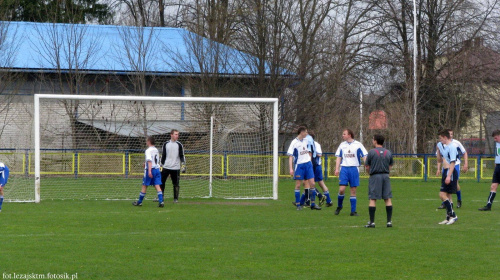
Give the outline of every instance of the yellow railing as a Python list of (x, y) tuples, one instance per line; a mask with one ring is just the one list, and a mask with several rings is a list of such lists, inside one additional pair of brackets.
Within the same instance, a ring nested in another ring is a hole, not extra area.
[(10, 174), (25, 174), (26, 170), (26, 157), (25, 153), (5, 152), (1, 152), (0, 155), (0, 162), (2, 162), (6, 164), (9, 168), (10, 172)]
[(124, 175), (126, 168), (125, 158), (125, 154), (121, 153), (78, 153), (78, 174), (89, 175)]
[[(48, 152), (40, 153), (40, 174), (47, 175), (66, 175), (75, 173), (75, 153), (64, 153)], [(30, 153), (28, 163), (29, 161), (29, 174), (34, 174), (34, 160), (31, 159), (34, 157), (33, 153)]]
[[(466, 172), (461, 171), (460, 174), (459, 178), (462, 179), (473, 179), (477, 178), (477, 174), (478, 170), (477, 165), (477, 158), (473, 157), (468, 158), (468, 171)], [(427, 170), (428, 178), (432, 179), (436, 179), (441, 177), (440, 176), (436, 176), (437, 166), (437, 158), (435, 157), (428, 157), (427, 160)], [(460, 168), (462, 169), (464, 164), (464, 160), (463, 159)]]
[(493, 158), (481, 158), (481, 167), (480, 178), (483, 179), (490, 179), (492, 178), (495, 167), (495, 159)]
[[(391, 178), (408, 179), (424, 179), (424, 159), (417, 157), (393, 157), (394, 163), (393, 167), (391, 171)], [(332, 178), (336, 177), (334, 173), (336, 165), (336, 157), (328, 157), (328, 172), (327, 174), (328, 178)], [(369, 176), (365, 169), (364, 165), (359, 167), (360, 178), (368, 178)]]

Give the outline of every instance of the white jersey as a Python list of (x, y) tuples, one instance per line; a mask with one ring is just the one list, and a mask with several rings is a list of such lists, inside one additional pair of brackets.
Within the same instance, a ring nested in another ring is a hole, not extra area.
[(291, 143), (287, 152), (287, 155), (295, 157), (294, 158), (294, 160), (295, 164), (299, 164), (306, 163), (311, 161), (311, 158), (309, 154), (310, 150), (308, 148), (308, 140), (304, 138), (304, 139), (300, 140), (296, 137)]
[(344, 141), (340, 144), (335, 154), (337, 158), (338, 157), (342, 158), (341, 166), (348, 167), (359, 167), (361, 162), (361, 158), (365, 157), (368, 153), (363, 144), (355, 140), (351, 142)]
[[(464, 147), (461, 143), (461, 142), (455, 139), (452, 139), (452, 143), (457, 147), (457, 159), (455, 163), (456, 165), (460, 165), (461, 161), (460, 160), (460, 156), (466, 153), (466, 149)], [(437, 148), (438, 151), (439, 149), (439, 144), (441, 143), (438, 143)], [(446, 146), (447, 145), (443, 145), (445, 149)], [(437, 150), (436, 153), (437, 155)]]
[(314, 141), (314, 145), (316, 154), (316, 156), (313, 156), (313, 160), (315, 160), (317, 165), (321, 165), (321, 161), (322, 151), (321, 146), (318, 142)]
[(145, 151), (145, 168), (147, 171), (148, 167), (148, 162), (152, 162), (152, 169), (159, 169), (160, 167), (159, 163), (160, 163), (159, 153), (156, 147), (152, 146)]

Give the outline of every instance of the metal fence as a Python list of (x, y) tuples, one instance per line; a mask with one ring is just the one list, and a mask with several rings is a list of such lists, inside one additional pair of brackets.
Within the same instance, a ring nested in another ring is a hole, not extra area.
[[(50, 150), (41, 150), (41, 174), (45, 175), (70, 176), (90, 175), (109, 176), (142, 176), (144, 172), (144, 156), (143, 151)], [(272, 154), (259, 154), (244, 152), (233, 153), (225, 152), (220, 152), (213, 155), (212, 162), (212, 174), (223, 178), (238, 177), (272, 177)], [(395, 154), (393, 167), (391, 173), (391, 178), (410, 179), (437, 179), (436, 172), (437, 164), (435, 155), (427, 154)], [(31, 150), (22, 150), (2, 149), (0, 153), (0, 161), (8, 165), (12, 174), (29, 176), (34, 174), (34, 155)], [(491, 179), (495, 165), (493, 155), (470, 155), (469, 159), (468, 172), (462, 172), (460, 177), (464, 179)], [(188, 166), (188, 172), (183, 176), (209, 176), (209, 152), (199, 151), (193, 152), (187, 151), (186, 158)], [(336, 158), (333, 153), (323, 153), (322, 162), (325, 180), (336, 177), (334, 173), (335, 169)], [(283, 178), (289, 177), (289, 157), (282, 151), (279, 157), (279, 176)], [(359, 172), (362, 178), (367, 178), (368, 174), (362, 165)]]

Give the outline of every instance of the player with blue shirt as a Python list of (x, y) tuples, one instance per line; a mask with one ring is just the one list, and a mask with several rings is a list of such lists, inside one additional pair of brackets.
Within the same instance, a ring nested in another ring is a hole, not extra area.
[[(460, 160), (460, 156), (464, 156), (464, 162), (462, 171), (467, 173), (468, 167), (468, 154), (466, 150), (459, 140), (453, 139), (453, 130), (449, 129), (445, 129), (449, 132), (452, 139), (452, 143), (457, 147), (458, 157), (455, 166), (456, 171), (457, 169), (457, 193), (456, 191), (457, 198), (457, 208), (461, 208), (462, 204), (462, 202), (461, 189), (458, 181), (460, 176), (460, 170), (461, 172), (460, 166), (461, 162)], [(437, 169), (436, 176), (439, 176), (442, 170), (440, 161), (437, 164)], [(437, 208), (440, 209), (445, 209), (445, 208), (444, 204), (442, 204)], [(439, 148), (438, 147), (436, 150), (436, 156), (439, 152)]]
[(446, 220), (439, 223), (449, 225), (455, 223), (458, 219), (453, 209), (451, 195), (457, 191), (457, 187), (458, 173), (455, 168), (455, 164), (458, 158), (458, 154), (457, 147), (452, 142), (450, 134), (448, 130), (442, 130), (439, 134), (440, 143), (438, 145), (439, 150), (438, 161), (443, 163), (442, 181), (439, 195), (447, 210)]
[(147, 187), (153, 185), (154, 185), (157, 191), (158, 199), (159, 203), (158, 207), (164, 207), (163, 195), (160, 187), (161, 183), (160, 162), (159, 153), (155, 146), (155, 141), (152, 136), (148, 136), (146, 142), (148, 148), (145, 152), (145, 168), (142, 186), (138, 201), (133, 202), (133, 206), (141, 206), (144, 198), (146, 194)]
[(290, 175), (296, 180), (295, 189), (295, 203), (298, 211), (302, 209), (300, 202), (301, 199), (300, 190), (301, 183), (304, 182), (304, 186), (306, 197), (311, 197), (311, 210), (321, 210), (321, 208), (315, 204), (315, 193), (313, 189), (309, 195), (310, 188), (314, 183), (314, 175), (313, 166), (311, 160), (310, 149), (308, 146), (308, 141), (306, 138), (307, 134), (307, 128), (301, 125), (298, 129), (298, 135), (291, 143), (287, 152), (289, 156)]
[(3, 190), (6, 185), (8, 181), (9, 175), (9, 168), (4, 163), (0, 162), (0, 211), (1, 213), (4, 196), (4, 192)]
[(335, 154), (337, 158), (336, 163), (335, 176), (339, 176), (338, 206), (335, 212), (335, 215), (339, 215), (340, 211), (342, 210), (345, 191), (348, 184), (350, 187), (351, 216), (358, 216), (356, 209), (357, 200), (356, 195), (356, 190), (359, 185), (359, 168), (362, 158), (364, 162), (368, 153), (362, 143), (355, 140), (353, 131), (349, 129), (344, 129), (342, 136), (344, 141), (339, 146)]
[(497, 189), (500, 182), (500, 130), (495, 130), (492, 134), (493, 139), (494, 137), (495, 145), (495, 167), (492, 180), (492, 184), (491, 184), (489, 196), (488, 195), (487, 205), (483, 207), (478, 209), (480, 211), (491, 211), (492, 204), (495, 198)]

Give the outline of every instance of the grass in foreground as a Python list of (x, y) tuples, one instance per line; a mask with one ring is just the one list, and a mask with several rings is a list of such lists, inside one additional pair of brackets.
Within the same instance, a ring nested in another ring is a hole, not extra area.
[[(464, 207), (457, 210), (459, 221), (451, 226), (437, 225), (446, 216), (443, 210), (437, 211), (439, 182), (430, 182), (393, 180), (394, 208), (394, 228), (385, 228), (385, 209), (382, 202), (378, 203), (375, 230), (362, 227), (368, 221), (367, 184), (364, 180), (358, 194), (358, 217), (349, 217), (349, 199), (345, 199), (345, 207), (339, 216), (333, 216), (334, 207), (316, 211), (296, 211), (290, 203), (293, 199), (293, 181), (283, 179), (280, 183), (280, 197), (278, 201), (187, 199), (176, 205), (169, 203), (161, 210), (152, 201), (145, 201), (143, 207), (133, 207), (129, 201), (43, 201), (39, 204), (5, 203), (0, 218), (0, 235), (2, 240), (0, 250), (0, 273), (78, 273), (78, 279), (277, 279), (327, 278), (332, 279), (494, 279), (500, 275), (500, 268), (497, 263), (500, 247), (500, 206), (496, 202), (492, 212), (480, 212), (476, 209), (483, 206), (489, 190), (489, 183), (462, 182)], [(337, 182), (329, 179), (328, 184), (333, 194), (337, 192)]]

